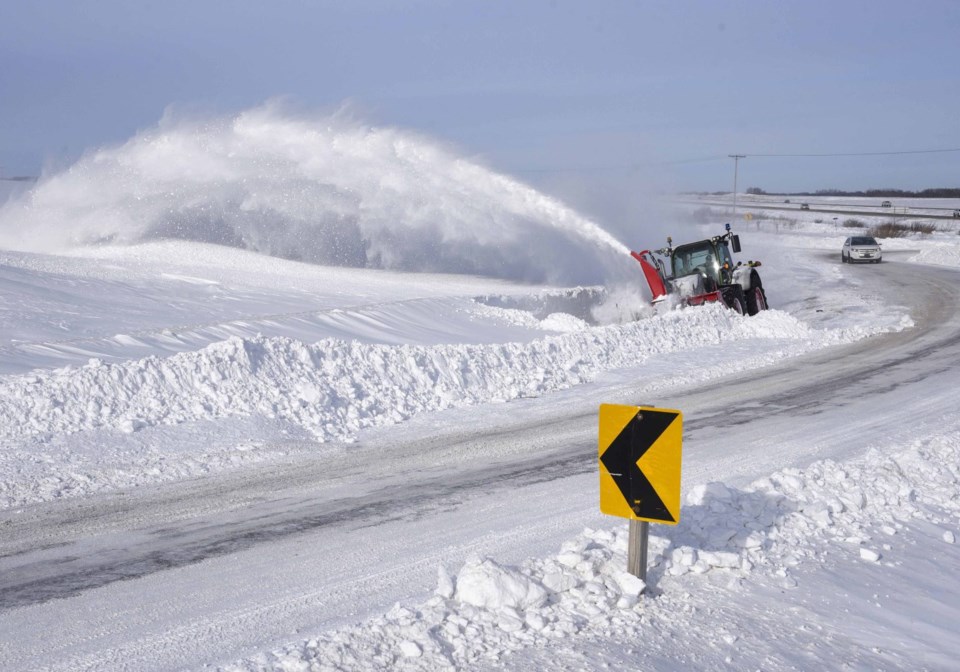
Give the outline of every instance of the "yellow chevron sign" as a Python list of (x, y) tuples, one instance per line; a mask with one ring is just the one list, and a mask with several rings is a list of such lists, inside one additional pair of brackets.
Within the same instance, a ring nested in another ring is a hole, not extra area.
[(599, 442), (600, 508), (602, 513), (631, 519), (677, 525), (680, 515), (680, 488), (682, 441), (682, 415), (681, 411), (641, 406), (629, 406), (602, 404), (599, 413)]

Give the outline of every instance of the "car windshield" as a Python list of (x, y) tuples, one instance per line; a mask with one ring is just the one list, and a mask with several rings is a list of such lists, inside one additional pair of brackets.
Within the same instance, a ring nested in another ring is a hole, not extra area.
[(853, 237), (851, 241), (851, 245), (878, 245), (875, 239), (871, 237)]

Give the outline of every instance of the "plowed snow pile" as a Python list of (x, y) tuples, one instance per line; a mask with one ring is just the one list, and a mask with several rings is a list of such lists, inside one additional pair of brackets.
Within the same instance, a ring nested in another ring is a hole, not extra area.
[[(32, 501), (179, 478), (264, 457), (263, 451), (250, 451), (250, 441), (224, 442), (216, 449), (205, 439), (203, 454), (182, 454), (172, 446), (189, 439), (172, 440), (169, 433), (146, 431), (169, 426), (190, 436), (198, 425), (218, 421), (267, 422), (292, 427), (317, 441), (352, 441), (362, 429), (398, 423), (422, 413), (539, 396), (596, 380), (605, 372), (630, 370), (667, 355), (684, 356), (712, 346), (741, 355), (706, 366), (695, 356), (670, 379), (650, 382), (648, 393), (662, 385), (696, 381), (757, 367), (828, 345), (849, 342), (887, 328), (876, 325), (815, 330), (787, 314), (772, 310), (748, 320), (715, 305), (698, 310), (676, 311), (630, 324), (593, 327), (518, 343), (478, 345), (383, 345), (328, 339), (310, 344), (287, 338), (231, 338), (193, 352), (112, 363), (92, 358), (87, 365), (0, 377), (0, 474), (0, 505), (13, 506)], [(132, 443), (119, 437), (142, 433), (144, 438)], [(547, 328), (560, 319), (547, 316)], [(35, 460), (37, 454), (57, 457)], [(224, 428), (221, 438), (233, 434)]]
[[(791, 354), (860, 338), (869, 333), (859, 329), (815, 331), (788, 315), (771, 311), (748, 321), (726, 310), (715, 306), (625, 325), (602, 327), (522, 343), (486, 346), (384, 346), (332, 340), (309, 344), (282, 338), (229, 339), (196, 352), (111, 364), (93, 358), (87, 365), (0, 379), (0, 441), (109, 428), (131, 432), (149, 426), (253, 414), (279, 418), (303, 427), (319, 440), (348, 439), (364, 427), (400, 421), (420, 412), (534, 396), (593, 380), (601, 372), (640, 365), (650, 357), (712, 345), (757, 341), (758, 355), (740, 365), (749, 369), (781, 355), (782, 341), (788, 341)], [(778, 341), (774, 356), (759, 354), (764, 341)]]

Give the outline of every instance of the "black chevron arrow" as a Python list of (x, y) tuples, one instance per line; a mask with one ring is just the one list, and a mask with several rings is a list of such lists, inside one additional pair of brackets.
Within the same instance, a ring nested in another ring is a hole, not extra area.
[(636, 464), (656, 441), (677, 416), (677, 414), (646, 410), (641, 410), (625, 427), (609, 446), (600, 459), (637, 517), (676, 522), (647, 478)]

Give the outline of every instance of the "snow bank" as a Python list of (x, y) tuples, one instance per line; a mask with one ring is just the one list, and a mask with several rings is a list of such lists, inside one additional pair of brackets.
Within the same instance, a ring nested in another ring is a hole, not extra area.
[[(643, 595), (644, 583), (625, 573), (627, 545), (626, 524), (609, 530), (585, 530), (578, 538), (565, 542), (556, 556), (528, 560), (519, 567), (503, 567), (491, 559), (470, 559), (453, 578), (442, 566), (435, 597), (418, 606), (397, 605), (381, 617), (219, 669), (230, 671), (265, 669), (359, 670), (388, 669), (414, 670), (469, 669), (485, 662), (510, 665), (503, 655), (572, 638), (610, 637), (613, 630), (621, 641), (644, 641), (649, 649), (672, 637), (670, 613), (689, 619), (696, 611), (691, 592), (715, 592), (717, 585), (741, 593), (763, 586), (818, 592), (817, 571), (826, 556), (836, 557), (838, 573), (862, 563), (881, 568), (899, 544), (912, 545), (907, 532), (925, 537), (925, 543), (953, 545), (960, 519), (960, 434), (925, 439), (891, 456), (877, 450), (850, 463), (818, 462), (805, 469), (786, 469), (739, 490), (714, 482), (690, 490), (677, 527), (654, 526), (650, 542), (648, 579), (651, 591)], [(737, 641), (736, 623), (708, 615), (697, 624), (709, 644), (697, 654), (701, 669), (732, 662), (726, 650)]]
[[(288, 338), (234, 338), (191, 352), (118, 363), (92, 359), (87, 365), (6, 377), (0, 381), (0, 441), (6, 442), (106, 428), (132, 433), (147, 427), (235, 416), (259, 416), (293, 422), (321, 441), (352, 439), (362, 428), (396, 423), (423, 412), (536, 396), (593, 380), (600, 372), (637, 366), (652, 356), (739, 341), (758, 342), (769, 339), (773, 350), (754, 349), (756, 354), (733, 365), (747, 367), (776, 361), (784, 356), (852, 340), (877, 332), (880, 327), (815, 330), (787, 314), (771, 310), (748, 320), (718, 306), (673, 312), (649, 320), (564, 333), (525, 343), (473, 345), (393, 346), (329, 339), (310, 345)], [(714, 374), (730, 373), (730, 363)]]
[[(682, 359), (704, 347), (723, 346), (726, 354), (708, 366), (699, 355), (687, 366), (675, 360), (670, 377), (652, 376), (645, 393), (677, 384), (699, 382), (764, 365), (833, 344), (845, 343), (882, 331), (907, 326), (907, 317), (898, 323), (875, 321), (833, 329), (816, 329), (783, 312), (771, 310), (747, 319), (717, 306), (678, 310), (635, 323), (594, 327), (568, 314), (550, 314), (536, 324), (557, 334), (523, 343), (420, 345), (386, 345), (327, 338), (311, 345), (288, 337), (231, 338), (191, 352), (112, 363), (93, 358), (86, 365), (0, 377), (0, 508), (171, 481), (276, 458), (288, 449), (275, 449), (277, 431), (286, 446), (292, 439), (300, 449), (315, 442), (352, 442), (363, 429), (393, 425), (423, 413), (535, 397), (600, 379), (607, 371), (629, 376), (629, 370), (668, 355)], [(522, 311), (488, 308), (496, 311), (530, 315)]]
[(960, 248), (955, 242), (949, 241), (924, 241), (926, 244), (921, 245), (921, 249), (909, 258), (910, 262), (953, 267), (955, 268), (960, 267)]

